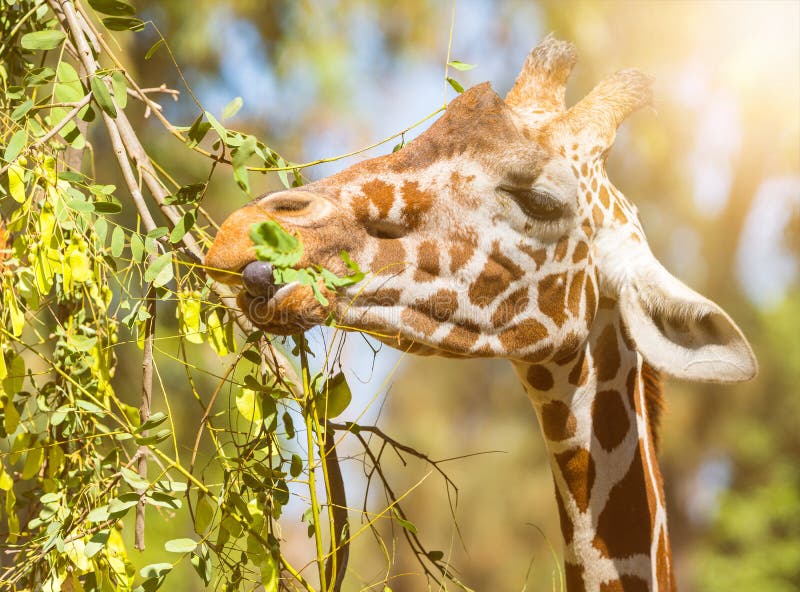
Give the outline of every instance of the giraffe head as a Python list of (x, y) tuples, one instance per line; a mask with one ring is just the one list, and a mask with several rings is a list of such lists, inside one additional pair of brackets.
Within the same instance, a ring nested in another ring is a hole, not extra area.
[[(425, 133), (396, 153), (362, 162), (339, 173), (300, 188), (267, 194), (233, 213), (221, 227), (206, 260), (214, 279), (242, 286), (238, 303), (254, 323), (272, 333), (292, 334), (332, 319), (341, 327), (371, 332), (387, 343), (414, 352), (466, 357), (502, 357), (538, 363), (570, 357), (586, 340), (601, 297), (611, 299), (619, 305), (629, 336), (650, 364), (678, 377), (724, 381), (744, 380), (756, 374), (756, 363), (745, 337), (722, 309), (685, 286), (662, 267), (649, 250), (634, 206), (608, 181), (603, 164), (623, 118), (651, 101), (650, 78), (635, 70), (624, 70), (608, 77), (572, 108), (565, 107), (564, 90), (576, 57), (573, 45), (548, 37), (530, 53), (513, 88), (503, 100), (486, 82), (461, 94)], [(345, 249), (368, 275), (362, 282), (328, 294), (329, 306), (319, 304), (308, 285), (273, 286), (269, 266), (256, 260), (248, 233), (251, 226), (271, 218), (302, 240), (305, 252), (297, 267), (319, 265), (341, 275), (348, 273), (339, 254)]]

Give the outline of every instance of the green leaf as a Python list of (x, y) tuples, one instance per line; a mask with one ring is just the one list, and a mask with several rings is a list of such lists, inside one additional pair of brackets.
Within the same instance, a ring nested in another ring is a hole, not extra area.
[(54, 88), (54, 95), (58, 101), (67, 102), (76, 102), (81, 100), (85, 95), (83, 85), (77, 72), (72, 65), (65, 61), (60, 61), (56, 69), (57, 75), (57, 82)]
[(117, 106), (122, 109), (126, 108), (128, 95), (127, 92), (127, 85), (125, 77), (121, 71), (118, 70), (113, 72), (111, 77), (112, 81), (112, 88), (115, 101)]
[(125, 467), (120, 467), (120, 473), (123, 479), (135, 490), (141, 490), (148, 489), (150, 485), (148, 481), (132, 470)]
[(149, 266), (144, 275), (145, 282), (151, 282), (157, 287), (163, 286), (173, 279), (172, 253), (168, 252), (160, 256)]
[(155, 563), (144, 566), (140, 570), (140, 575), (145, 578), (159, 578), (163, 577), (173, 569), (173, 565), (169, 563)]
[(244, 388), (239, 391), (236, 396), (236, 406), (239, 412), (244, 418), (253, 423), (260, 422), (262, 418), (261, 397), (258, 393), (250, 389)]
[(107, 17), (102, 19), (103, 24), (110, 30), (117, 31), (124, 31), (128, 30), (135, 31), (140, 31), (144, 29), (145, 23), (141, 20), (137, 18), (127, 17)]
[(197, 183), (181, 187), (176, 194), (165, 197), (165, 203), (172, 205), (186, 205), (196, 203), (201, 196), (207, 185), (206, 183)]
[(460, 71), (465, 71), (470, 70), (476, 67), (474, 64), (463, 63), (463, 62), (457, 60), (453, 60), (448, 62), (448, 66), (452, 67)]
[(88, 337), (81, 335), (75, 335), (70, 338), (70, 343), (76, 351), (83, 352), (87, 352), (95, 346), (97, 342), (97, 337)]
[(11, 114), (11, 118), (13, 121), (17, 121), (26, 115), (29, 110), (33, 107), (33, 102), (30, 98), (23, 103), (14, 109), (14, 110)]
[(464, 88), (463, 87), (460, 83), (453, 79), (454, 78), (447, 77), (446, 79), (447, 81), (454, 90), (459, 94), (464, 92)]
[(84, 199), (75, 198), (66, 203), (69, 208), (82, 213), (89, 213), (94, 212), (95, 208), (93, 203), (89, 202)]
[(25, 82), (30, 86), (39, 86), (51, 82), (55, 76), (55, 72), (52, 68), (45, 66), (46, 67), (35, 68), (29, 71), (25, 78)]
[(103, 505), (103, 506), (93, 509), (87, 514), (86, 520), (91, 523), (98, 523), (106, 521), (110, 518), (108, 505)]
[(164, 38), (158, 40), (149, 48), (144, 57), (145, 60), (149, 60), (151, 58), (164, 42)]
[(318, 394), (316, 398), (316, 409), (318, 417), (329, 419), (333, 419), (342, 413), (349, 405), (352, 399), (352, 393), (346, 381), (344, 374), (340, 372), (327, 380)]
[(108, 512), (110, 517), (119, 518), (123, 516), (129, 509), (137, 505), (139, 501), (139, 495), (135, 493), (130, 492), (126, 494), (123, 494), (118, 498), (111, 499), (108, 506)]
[(105, 547), (110, 535), (110, 530), (104, 530), (94, 534), (86, 544), (84, 550), (85, 558), (90, 558), (92, 557)]
[(413, 534), (417, 534), (418, 531), (415, 525), (411, 522), (403, 518), (402, 517), (397, 509), (393, 505), (392, 510), (394, 518), (402, 527)]
[(283, 414), (282, 418), (287, 438), (291, 439), (294, 438), (295, 432), (293, 421), (291, 416), (288, 411)]
[(249, 194), (250, 188), (246, 163), (249, 158), (254, 154), (257, 141), (254, 136), (248, 135), (240, 146), (233, 150), (232, 155), (232, 163), (234, 170), (234, 177), (237, 183), (242, 190)]
[(103, 201), (96, 201), (93, 203), (94, 209), (97, 213), (104, 214), (116, 214), (122, 212), (122, 205), (119, 201), (115, 200)]
[(276, 222), (271, 219), (263, 222), (255, 224), (250, 227), (249, 235), (255, 246), (255, 253), (258, 260), (270, 261), (278, 267), (291, 267), (299, 262), (303, 253), (303, 247), (298, 238), (288, 233)]
[(158, 443), (167, 439), (171, 434), (170, 429), (163, 429), (156, 433), (151, 435), (145, 436), (139, 435), (135, 436), (135, 441), (140, 445), (150, 445)]
[(203, 534), (211, 524), (215, 511), (215, 507), (207, 496), (201, 493), (198, 499), (195, 510), (195, 531), (199, 534)]
[(236, 115), (243, 105), (243, 99), (240, 97), (236, 97), (223, 109), (222, 116), (223, 120), (230, 118)]
[(267, 553), (265, 557), (260, 561), (259, 565), (261, 578), (261, 582), (264, 592), (278, 592), (279, 588), (279, 582), (280, 568), (271, 553)]
[(159, 491), (154, 491), (148, 496), (147, 500), (148, 504), (158, 507), (162, 507), (179, 510), (182, 506), (181, 500), (168, 493)]
[(21, 44), (23, 48), (31, 50), (48, 50), (56, 48), (65, 39), (65, 34), (60, 30), (44, 30), (28, 33), (22, 36), (21, 40)]
[(102, 110), (112, 118), (117, 118), (117, 113), (115, 105), (103, 79), (95, 75), (91, 77), (90, 82), (91, 87), (95, 100)]
[(15, 160), (22, 150), (27, 140), (27, 133), (25, 129), (20, 129), (13, 134), (5, 150), (3, 159), (7, 162), (11, 162)]
[(180, 553), (188, 553), (194, 551), (197, 546), (197, 542), (191, 539), (185, 538), (179, 538), (167, 541), (164, 546), (165, 550), (169, 552)]
[(190, 127), (187, 133), (187, 146), (193, 148), (201, 142), (211, 127), (210, 123), (206, 121), (203, 121), (205, 113), (201, 113), (195, 120)]
[(157, 412), (152, 414), (149, 418), (136, 429), (137, 433), (156, 427), (165, 421), (168, 417), (162, 412)]
[(290, 475), (295, 478), (301, 474), (303, 466), (301, 457), (297, 454), (293, 454), (291, 459), (290, 470)]
[(195, 213), (191, 211), (185, 213), (175, 226), (170, 234), (170, 242), (173, 244), (180, 242), (189, 230), (194, 226), (196, 219)]
[(133, 260), (140, 263), (142, 262), (144, 253), (144, 244), (141, 237), (137, 232), (132, 232), (130, 240), (130, 247)]
[(78, 183), (82, 182), (86, 177), (80, 173), (73, 171), (62, 171), (58, 174), (58, 178), (72, 183)]
[(123, 228), (117, 225), (114, 229), (112, 233), (111, 244), (111, 251), (112, 255), (116, 258), (120, 257), (123, 251), (125, 244), (125, 232)]
[(211, 125), (217, 133), (220, 138), (224, 143), (227, 139), (227, 132), (223, 125), (209, 112), (205, 111), (205, 115)]
[(135, 7), (123, 0), (89, 0), (89, 5), (95, 10), (105, 14), (117, 16), (131, 16), (135, 14)]
[(26, 198), (25, 183), (25, 169), (24, 169), (18, 165), (11, 165), (7, 171), (9, 182), (9, 191), (13, 199), (19, 203), (24, 203)]

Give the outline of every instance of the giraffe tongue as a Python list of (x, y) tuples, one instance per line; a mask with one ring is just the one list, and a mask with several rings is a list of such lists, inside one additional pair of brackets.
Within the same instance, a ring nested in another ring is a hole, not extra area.
[(246, 291), (252, 296), (260, 296), (270, 299), (278, 289), (274, 282), (273, 273), (273, 266), (269, 263), (265, 261), (254, 261), (245, 266), (242, 272), (242, 280)]

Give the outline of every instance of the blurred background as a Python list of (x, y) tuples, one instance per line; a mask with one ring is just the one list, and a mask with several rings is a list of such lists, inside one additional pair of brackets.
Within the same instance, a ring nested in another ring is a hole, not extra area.
[[(528, 51), (549, 31), (576, 44), (580, 56), (567, 93), (568, 103), (576, 102), (606, 73), (633, 66), (656, 76), (655, 109), (635, 114), (622, 128), (608, 164), (610, 179), (638, 206), (652, 249), (670, 271), (727, 310), (749, 337), (762, 369), (752, 383), (725, 387), (668, 381), (660, 451), (679, 586), (683, 590), (800, 590), (800, 58), (800, 2), (569, 1), (459, 0), (455, 8), (451, 58), (477, 66), (469, 72), (449, 71), (465, 88), (487, 79), (502, 96), (510, 88)], [(139, 17), (152, 20), (167, 40), (188, 84), (204, 107), (217, 115), (237, 96), (245, 106), (226, 125), (258, 136), (288, 160), (302, 162), (347, 153), (392, 135), (428, 115), (456, 95), (443, 81), (453, 3), (430, 0), (271, 0), (196, 0), (192, 2), (137, 0)], [(451, 514), (445, 482), (423, 464), (385, 454), (386, 470), (399, 493), (422, 481), (403, 501), (426, 544), (451, 556), (462, 580), (477, 590), (545, 590), (558, 581), (561, 541), (550, 473), (535, 415), (508, 363), (496, 360), (453, 361), (406, 356), (354, 334), (345, 339), (342, 361), (356, 398), (345, 417), (375, 422), (391, 436), (439, 460), (458, 488), (457, 506)], [(144, 32), (117, 36), (132, 72), (145, 86), (167, 85), (182, 90), (180, 102), (163, 101), (166, 114), (176, 124), (189, 125), (199, 112), (164, 48), (144, 62), (143, 55), (159, 37), (150, 26)], [(188, 154), (150, 120), (140, 131), (147, 147), (183, 185), (206, 180), (210, 162)], [(347, 589), (357, 590), (384, 577), (385, 559), (369, 532), (355, 541)], [(214, 176), (204, 204), (220, 220), (248, 200), (225, 171)], [(423, 590), (427, 585), (412, 557), (398, 544), (393, 590)], [(190, 450), (201, 411), (188, 393), (172, 392), (173, 415), (185, 418), (185, 445)], [(301, 566), (310, 548), (298, 515), (285, 521), (285, 549)], [(362, 158), (390, 152), (397, 139), (359, 156), (306, 169), (308, 179), (320, 178)], [(359, 460), (344, 462), (350, 503), (360, 507), (365, 481)], [(164, 341), (159, 367), (163, 384), (186, 385), (182, 366), (169, 360), (170, 341)], [(137, 383), (139, 355), (121, 356), (116, 388)], [(277, 175), (251, 176), (253, 195), (281, 187)], [(109, 151), (97, 150), (98, 168), (113, 178), (117, 169)], [(206, 347), (197, 365), (217, 371), (222, 365)], [(318, 352), (331, 343), (331, 334), (317, 330), (310, 336)], [(164, 539), (191, 526), (163, 520)], [(386, 506), (375, 488), (368, 504), (376, 510)], [(197, 382), (201, 396), (209, 397), (215, 382)], [(153, 561), (159, 561), (161, 544), (149, 540)], [(408, 141), (426, 126), (405, 134)]]

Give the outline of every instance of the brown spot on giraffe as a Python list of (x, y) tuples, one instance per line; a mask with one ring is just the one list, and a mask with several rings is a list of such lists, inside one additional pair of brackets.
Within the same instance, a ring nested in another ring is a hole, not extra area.
[(571, 331), (563, 340), (562, 344), (553, 356), (553, 361), (559, 365), (564, 365), (570, 363), (578, 355), (581, 344), (580, 337), (575, 333)]
[(359, 303), (368, 306), (391, 306), (398, 302), (402, 294), (402, 291), (398, 289), (381, 287), (374, 292), (361, 295), (359, 298)]
[(531, 257), (536, 265), (536, 271), (540, 268), (545, 261), (547, 257), (547, 250), (543, 248), (537, 249), (533, 249), (527, 245), (522, 242), (519, 246), (520, 250), (526, 254)]
[(650, 540), (652, 529), (652, 516), (649, 505), (648, 495), (649, 485), (644, 478), (643, 461), (639, 446), (637, 446), (632, 461), (626, 474), (610, 491), (608, 501), (598, 517), (596, 533), (593, 544), (603, 556), (618, 558), (638, 554), (649, 554)]
[(555, 441), (561, 441), (569, 438), (574, 435), (577, 425), (577, 420), (568, 405), (559, 400), (553, 400), (546, 403), (541, 407), (542, 423), (543, 430), (548, 440)]
[(623, 224), (627, 223), (628, 219), (616, 201), (615, 200), (613, 208), (613, 214), (614, 218), (618, 223)]
[(529, 384), (540, 391), (548, 391), (554, 386), (554, 380), (552, 374), (547, 368), (541, 365), (533, 365), (529, 367), (526, 377)]
[(595, 294), (594, 282), (591, 275), (588, 275), (585, 284), (585, 294), (584, 298), (585, 306), (585, 320), (587, 328), (591, 326), (597, 311), (596, 292)]
[(600, 587), (600, 592), (649, 592), (650, 589), (648, 583), (644, 580), (636, 576), (628, 574), (624, 574), (619, 579), (603, 582)]
[(597, 393), (592, 405), (592, 428), (603, 449), (609, 452), (622, 443), (631, 426), (627, 411), (619, 392), (615, 390), (605, 390)]
[(557, 486), (555, 486), (555, 494), (561, 530), (565, 545), (569, 545), (572, 541), (574, 532), (572, 523), (567, 514), (561, 492)]
[(566, 320), (565, 304), (566, 296), (566, 272), (556, 274), (552, 274), (544, 277), (538, 284), (538, 302), (539, 310), (552, 319), (555, 324), (560, 327)]
[(610, 205), (610, 196), (607, 188), (605, 184), (600, 187), (599, 199), (602, 205), (605, 209), (608, 209)]
[(401, 314), (401, 321), (415, 331), (427, 336), (431, 336), (438, 326), (438, 322), (428, 315), (412, 308), (404, 308)]
[(563, 260), (567, 253), (570, 242), (570, 236), (562, 236), (558, 241), (554, 250), (554, 261), (559, 262)]
[(406, 225), (409, 230), (415, 230), (419, 225), (423, 217), (430, 209), (434, 200), (434, 195), (429, 191), (421, 190), (417, 181), (405, 181), (401, 187), (401, 191), (404, 201), (403, 215)]
[(546, 327), (534, 318), (529, 318), (523, 320), (504, 330), (498, 336), (502, 345), (507, 348), (514, 344), (524, 343), (529, 344), (536, 344), (548, 335)]
[(457, 293), (451, 290), (441, 289), (428, 297), (419, 299), (413, 302), (410, 308), (418, 311), (430, 317), (439, 323), (449, 321), (458, 309), (458, 297)]
[(379, 242), (379, 248), (370, 265), (371, 272), (382, 275), (392, 275), (400, 273), (408, 266), (406, 251), (401, 239), (381, 239)]
[(577, 565), (567, 562), (564, 563), (565, 572), (565, 578), (566, 588), (568, 592), (585, 592), (586, 588), (583, 579), (583, 566)]
[(594, 461), (589, 451), (584, 448), (576, 448), (554, 455), (557, 464), (572, 497), (581, 513), (585, 512), (589, 505), (591, 491), (595, 478), (595, 472)]
[(458, 325), (454, 325), (448, 334), (441, 342), (440, 347), (445, 350), (458, 352), (469, 351), (479, 339), (481, 331), (479, 326), (469, 323), (462, 322)]
[(595, 227), (599, 227), (602, 225), (604, 218), (603, 212), (600, 207), (596, 203), (592, 207), (592, 219)]
[(417, 253), (417, 263), (414, 275), (414, 280), (422, 282), (431, 281), (437, 278), (440, 272), (440, 256), (438, 244), (433, 241), (426, 240), (420, 243)]
[(584, 271), (580, 268), (573, 276), (570, 286), (567, 299), (567, 305), (572, 315), (576, 317), (580, 314), (581, 297), (583, 293), (583, 289)]
[(472, 231), (468, 231), (460, 234), (454, 235), (447, 241), (449, 245), (448, 252), (450, 259), (450, 272), (453, 273), (462, 268), (472, 257), (475, 251), (477, 244), (477, 235)]
[(620, 367), (620, 356), (616, 334), (616, 327), (612, 324), (608, 324), (603, 330), (597, 341), (596, 351), (594, 352), (595, 360), (595, 367), (599, 381), (605, 381), (610, 380), (616, 377)]
[(504, 299), (497, 307), (492, 317), (492, 323), (495, 328), (500, 328), (508, 325), (519, 314), (524, 312), (528, 307), (530, 303), (530, 299), (528, 293), (528, 288), (524, 286), (516, 290)]
[(386, 218), (391, 209), (395, 199), (395, 187), (379, 179), (374, 179), (364, 183), (361, 188), (364, 195), (377, 209), (379, 218)]
[(583, 386), (587, 382), (590, 372), (589, 362), (586, 356), (585, 350), (581, 350), (576, 362), (568, 376), (569, 383), (575, 386)]
[(572, 259), (573, 263), (578, 263), (582, 261), (587, 258), (588, 252), (588, 246), (585, 241), (581, 241), (577, 243), (574, 249)]
[(482, 307), (486, 307), (507, 288), (509, 284), (523, 276), (524, 271), (500, 251), (499, 245), (495, 242), (492, 252), (488, 258), (484, 267), (476, 282), (471, 285), (468, 292), (471, 302)]

